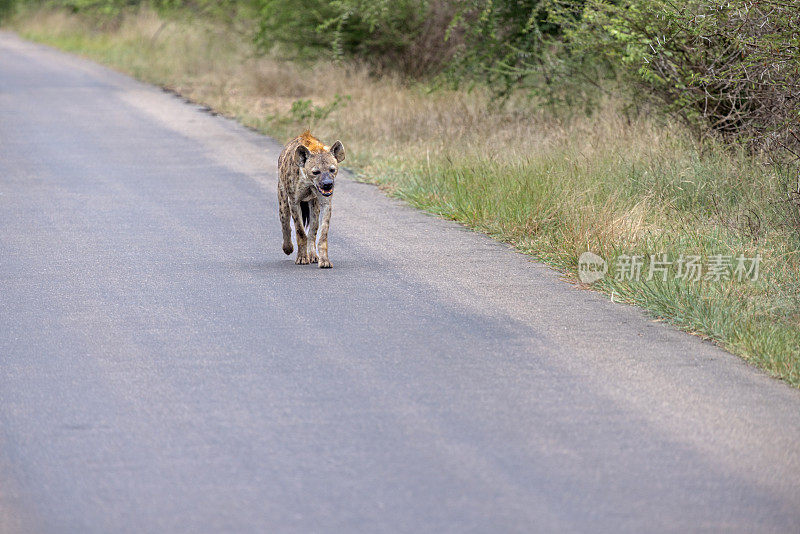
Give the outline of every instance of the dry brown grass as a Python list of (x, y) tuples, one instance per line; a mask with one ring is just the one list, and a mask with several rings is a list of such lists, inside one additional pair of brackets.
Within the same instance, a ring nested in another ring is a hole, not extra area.
[[(98, 32), (71, 44), (93, 58), (100, 54), (116, 67), (178, 91), (189, 98), (258, 125), (270, 117), (287, 115), (295, 101), (309, 99), (314, 106), (324, 106), (344, 94), (350, 102), (323, 119), (308, 119), (302, 125), (286, 124), (287, 134), (307, 126), (323, 137), (343, 135), (358, 151), (384, 157), (420, 157), (426, 153), (467, 152), (505, 160), (515, 160), (550, 151), (568, 151), (583, 159), (618, 149), (649, 152), (655, 147), (664, 147), (664, 127), (644, 120), (632, 123), (608, 105), (591, 119), (581, 115), (571, 119), (559, 119), (520, 96), (500, 109), (485, 90), (470, 91), (441, 89), (432, 92), (389, 75), (374, 78), (364, 66), (324, 61), (306, 66), (255, 55), (249, 39), (212, 25), (165, 22), (154, 12), (146, 10), (126, 17), (114, 32)], [(82, 36), (87, 28), (83, 20), (62, 12), (42, 11), (25, 19), (23, 33), (43, 39), (61, 39), (67, 36)]]

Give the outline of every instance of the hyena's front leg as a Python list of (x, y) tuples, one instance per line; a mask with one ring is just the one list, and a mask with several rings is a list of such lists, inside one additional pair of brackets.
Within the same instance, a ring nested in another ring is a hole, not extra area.
[(292, 253), (293, 247), (291, 237), (291, 228), (290, 219), (291, 215), (290, 211), (288, 195), (282, 180), (279, 180), (278, 189), (279, 211), (279, 215), (282, 228), (283, 243), (282, 248), (285, 254), (288, 255)]
[(323, 203), (321, 210), (321, 222), (319, 242), (318, 246), (319, 256), (319, 268), (331, 268), (332, 265), (328, 257), (328, 234), (332, 208), (332, 200), (329, 199)]
[(320, 206), (317, 199), (313, 199), (309, 201), (310, 219), (310, 226), (308, 236), (308, 257), (310, 263), (318, 263), (318, 258), (316, 250), (316, 242), (319, 225)]
[(294, 221), (298, 249), (295, 263), (299, 265), (302, 264), (308, 264), (309, 262), (307, 250), (307, 237), (303, 223), (300, 202), (292, 202), (291, 209), (292, 217)]

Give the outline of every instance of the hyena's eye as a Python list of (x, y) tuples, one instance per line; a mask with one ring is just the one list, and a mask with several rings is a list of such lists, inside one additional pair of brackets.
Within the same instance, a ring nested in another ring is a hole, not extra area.
[(331, 173), (334, 173), (338, 170), (334, 167), (330, 167), (330, 169), (329, 169)]
[(314, 175), (318, 175), (320, 174), (320, 170), (313, 170), (312, 173)]

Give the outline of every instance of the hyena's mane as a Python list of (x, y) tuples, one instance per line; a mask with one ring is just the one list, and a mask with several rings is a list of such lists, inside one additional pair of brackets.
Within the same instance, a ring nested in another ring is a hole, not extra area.
[(304, 146), (312, 153), (317, 153), (329, 150), (329, 148), (311, 134), (310, 130), (305, 130), (298, 138), (299, 142)]

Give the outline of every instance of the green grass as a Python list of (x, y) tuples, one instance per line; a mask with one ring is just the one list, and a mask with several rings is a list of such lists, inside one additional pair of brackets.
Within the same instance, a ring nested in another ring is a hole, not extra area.
[(709, 142), (700, 146), (677, 125), (650, 116), (627, 117), (612, 100), (593, 116), (548, 113), (521, 96), (500, 110), (490, 104), (490, 95), (480, 91), (429, 90), (427, 85), (389, 78), (375, 79), (356, 65), (327, 62), (300, 65), (254, 55), (249, 39), (207, 21), (165, 21), (149, 11), (131, 15), (116, 26), (99, 29), (87, 19), (51, 11), (27, 11), (11, 23), (25, 37), (88, 56), (151, 83), (166, 86), (277, 138), (287, 139), (308, 126), (322, 139), (342, 138), (348, 150), (348, 162), (364, 180), (375, 182), (409, 203), (503, 240), (551, 265), (577, 280), (578, 256), (587, 249), (604, 257), (612, 267), (621, 255), (667, 254), (670, 259), (697, 254), (706, 262), (715, 255), (762, 257), (758, 280), (687, 281), (670, 275), (666, 282), (617, 280), (611, 275), (590, 286), (618, 300), (635, 304), (657, 317), (714, 342), (795, 386), (800, 386), (800, 207), (797, 196), (797, 175)]
[[(633, 303), (679, 327), (712, 340), (793, 384), (800, 384), (798, 361), (800, 354), (798, 251), (800, 244), (778, 203), (769, 203), (770, 195), (764, 188), (762, 168), (742, 158), (735, 181), (721, 169), (722, 162), (698, 161), (691, 181), (681, 172), (623, 160), (611, 161), (595, 175), (603, 177), (603, 184), (587, 184), (587, 175), (576, 171), (566, 159), (502, 164), (480, 160), (412, 169), (405, 177), (394, 178), (398, 195), (412, 204), (508, 242), (567, 273), (576, 273), (578, 254), (589, 249), (613, 263), (621, 254), (647, 256), (664, 253), (673, 261), (681, 255), (700, 255), (704, 261), (717, 254), (761, 258), (758, 279), (689, 281), (675, 278), (674, 265), (664, 283), (657, 275), (647, 282), (647, 260), (642, 270), (642, 281), (633, 282), (609, 276), (591, 286), (614, 296), (616, 300)], [(754, 210), (760, 208), (760, 228), (751, 227)], [(615, 214), (629, 214), (627, 220), (617, 220)], [(731, 220), (721, 224), (719, 211)]]

